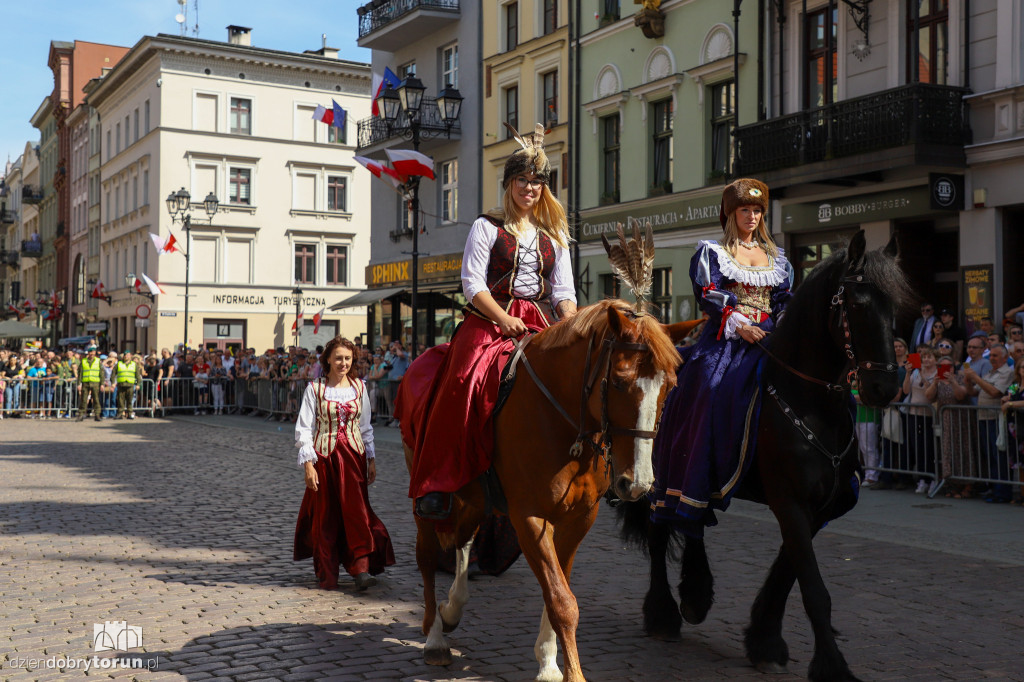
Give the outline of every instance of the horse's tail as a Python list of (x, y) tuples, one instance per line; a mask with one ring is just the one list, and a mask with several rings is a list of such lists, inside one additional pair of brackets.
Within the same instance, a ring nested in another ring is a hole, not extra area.
[[(651, 527), (653, 523), (650, 519), (650, 501), (646, 496), (634, 502), (619, 501), (615, 508), (618, 523), (620, 527), (619, 534), (622, 541), (647, 555), (649, 551)], [(668, 545), (666, 549), (670, 559), (678, 560), (681, 555), (684, 538), (671, 524), (658, 524), (660, 530), (668, 534)]]

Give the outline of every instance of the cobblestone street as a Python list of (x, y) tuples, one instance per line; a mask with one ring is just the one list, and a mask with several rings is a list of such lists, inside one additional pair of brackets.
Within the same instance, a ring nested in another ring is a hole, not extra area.
[[(357, 593), (347, 576), (333, 593), (317, 590), (311, 562), (291, 561), (294, 521), (303, 490), (301, 470), (296, 467), (291, 428), (247, 418), (206, 418), (82, 424), (21, 419), (0, 421), (0, 582), (4, 679), (76, 679), (87, 675), (84, 669), (47, 670), (46, 659), (93, 660), (93, 624), (120, 620), (143, 629), (144, 646), (120, 654), (119, 662), (139, 657), (151, 670), (91, 669), (88, 676), (148, 680), (531, 680), (537, 670), (533, 655), (542, 604), (536, 581), (523, 559), (500, 578), (481, 577), (470, 582), (470, 600), (461, 627), (449, 636), (457, 659), (446, 669), (422, 664), (421, 585), (414, 559), (414, 527), (406, 494), (407, 477), (394, 429), (378, 429), (378, 481), (371, 488), (371, 503), (392, 534), (397, 561), (374, 589)], [(831, 592), (840, 644), (853, 670), (865, 680), (1024, 680), (1024, 509), (874, 490), (863, 494), (859, 508), (822, 531), (816, 543), (820, 565)], [(611, 511), (605, 507), (578, 556), (573, 583), (582, 615), (578, 634), (584, 671), (592, 681), (765, 680), (745, 662), (741, 637), (751, 603), (779, 543), (776, 524), (765, 509), (738, 503), (709, 534), (709, 553), (716, 576), (717, 602), (703, 626), (685, 628), (682, 641), (666, 644), (642, 636), (640, 608), (647, 581), (646, 560), (617, 541)], [(791, 598), (784, 631), (791, 649), (790, 674), (770, 677), (781, 682), (803, 679), (812, 653), (810, 634), (797, 589)]]

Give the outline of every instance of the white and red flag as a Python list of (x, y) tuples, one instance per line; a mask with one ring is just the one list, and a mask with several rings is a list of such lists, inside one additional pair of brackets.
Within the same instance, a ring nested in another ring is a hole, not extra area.
[(104, 285), (101, 280), (97, 282), (90, 295), (91, 298), (96, 298), (103, 299), (107, 298), (107, 294)]
[(329, 109), (321, 105), (317, 105), (312, 117), (315, 120), (329, 125), (333, 125), (335, 113), (333, 109)]
[(323, 308), (313, 316), (314, 328), (314, 335), (318, 334), (323, 315), (324, 315), (326, 308)]
[(22, 308), (27, 311), (29, 310), (36, 311), (37, 309), (36, 303), (31, 300), (27, 298), (23, 303)]
[(142, 273), (141, 276), (150, 292), (154, 296), (166, 293), (160, 286), (157, 282), (155, 282), (144, 273)]
[(176, 246), (176, 239), (172, 233), (167, 239), (161, 238), (158, 234), (150, 233), (150, 236), (158, 253), (159, 254), (176, 252), (178, 250)]
[(387, 149), (385, 151), (393, 167), (398, 174), (408, 176), (420, 176), (435, 179), (433, 159), (419, 152), (412, 150), (399, 150)]
[(406, 182), (407, 178), (401, 175), (391, 168), (379, 162), (360, 156), (355, 156), (354, 159), (369, 170), (375, 176), (381, 179), (386, 179), (392, 184), (395, 189)]
[(371, 108), (371, 112), (374, 117), (380, 115), (377, 99), (381, 93), (386, 88), (398, 89), (397, 88), (401, 80), (391, 71), (389, 67), (385, 67), (384, 75), (372, 74), (371, 88), (374, 93)]
[(296, 327), (303, 322), (304, 312), (300, 311), (295, 322), (293, 322), (292, 331), (294, 331), (298, 328)]
[(26, 316), (18, 307), (13, 304), (8, 304), (8, 310), (16, 315), (18, 320), (23, 320)]

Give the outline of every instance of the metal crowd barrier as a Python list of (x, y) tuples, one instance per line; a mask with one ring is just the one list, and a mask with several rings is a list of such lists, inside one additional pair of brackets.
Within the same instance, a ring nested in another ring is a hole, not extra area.
[(1024, 465), (1022, 461), (1021, 444), (1024, 440), (1024, 410), (1013, 410), (1001, 421), (1000, 408), (965, 405), (946, 405), (937, 410), (932, 404), (894, 403), (885, 410), (894, 410), (898, 417), (899, 430), (884, 426), (889, 418), (883, 412), (877, 433), (878, 465), (870, 468), (891, 476), (911, 477), (914, 481), (925, 479), (938, 482), (928, 496), (936, 495), (949, 483), (1003, 485), (1024, 486)]
[[(75, 380), (62, 380), (55, 377), (39, 378), (27, 378), (6, 382), (3, 392), (3, 401), (0, 405), (0, 412), (5, 416), (18, 416), (32, 418), (51, 419), (70, 418), (78, 416), (81, 397), (81, 384)], [(135, 386), (132, 401), (132, 411), (153, 416), (154, 411), (153, 396), (156, 388), (151, 380), (144, 379)], [(101, 414), (105, 417), (114, 417), (117, 411), (116, 386), (108, 385), (113, 389), (105, 392), (101, 384), (100, 400), (101, 404)], [(92, 414), (91, 404), (88, 412)]]

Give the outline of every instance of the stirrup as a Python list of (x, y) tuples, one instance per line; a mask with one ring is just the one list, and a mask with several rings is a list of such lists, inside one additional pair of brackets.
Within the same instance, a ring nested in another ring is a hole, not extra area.
[(414, 509), (415, 515), (426, 520), (439, 521), (447, 520), (451, 513), (453, 502), (453, 493), (433, 492), (420, 497), (415, 500)]

